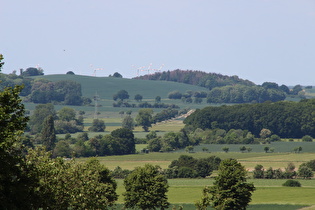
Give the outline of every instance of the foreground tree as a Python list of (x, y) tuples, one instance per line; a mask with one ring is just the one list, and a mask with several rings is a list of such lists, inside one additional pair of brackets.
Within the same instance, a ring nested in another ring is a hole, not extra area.
[(91, 159), (84, 163), (76, 163), (74, 159), (70, 161), (66, 161), (62, 158), (50, 159), (51, 154), (39, 147), (34, 150), (30, 150), (26, 158), (28, 164), (34, 165), (35, 169), (29, 172), (40, 180), (40, 186), (37, 190), (38, 196), (38, 202), (34, 207), (37, 209), (108, 209), (108, 206), (112, 206), (117, 199), (116, 189), (117, 185), (111, 176), (109, 170), (102, 165), (95, 159)]
[[(25, 162), (21, 151), (20, 138), (25, 128), (28, 119), (24, 114), (25, 110), (20, 98), (19, 95), (22, 88), (20, 85), (13, 88), (6, 88), (0, 92), (0, 209), (31, 209), (33, 204), (36, 200), (34, 194), (34, 190), (37, 186), (38, 182), (34, 177), (30, 176), (28, 172), (31, 168)], [(0, 53), (0, 71), (3, 64), (2, 60), (2, 56)]]
[(234, 159), (227, 159), (222, 161), (220, 165), (218, 175), (215, 179), (214, 185), (210, 187), (205, 187), (203, 191), (203, 196), (201, 200), (195, 204), (198, 209), (206, 209), (207, 206), (211, 205), (213, 208), (223, 210), (237, 210), (246, 209), (246, 208), (251, 200), (252, 193), (255, 189), (254, 184), (246, 182), (246, 171), (244, 167)]
[(166, 194), (168, 190), (167, 180), (164, 176), (159, 173), (160, 167), (147, 164), (143, 167), (138, 167), (130, 174), (124, 179), (124, 184), (126, 191), (124, 194), (125, 198), (125, 207), (128, 208), (153, 209), (159, 208), (163, 209), (168, 207), (169, 205)]

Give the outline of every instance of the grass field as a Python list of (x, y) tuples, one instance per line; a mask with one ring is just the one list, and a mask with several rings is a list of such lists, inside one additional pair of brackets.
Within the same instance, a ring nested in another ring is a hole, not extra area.
[[(287, 206), (287, 205), (293, 209), (297, 209), (306, 206), (314, 205), (315, 203), (314, 197), (315, 191), (315, 180), (299, 180), (302, 184), (301, 188), (282, 187), (282, 183), (286, 180), (262, 180), (250, 179), (247, 181), (255, 183), (256, 190), (253, 194), (251, 205), (253, 205), (252, 208), (256, 207), (262, 209), (270, 209), (269, 207), (281, 204), (280, 208), (281, 207)], [(212, 185), (214, 179), (170, 179), (168, 181), (170, 186), (168, 194), (169, 202), (173, 204), (179, 205), (186, 204), (192, 204), (196, 201), (200, 199), (202, 195), (202, 189), (206, 186)], [(118, 188), (117, 192), (120, 196), (119, 197), (118, 203), (123, 203), (123, 198), (122, 193), (124, 192), (123, 181), (122, 179), (117, 180), (118, 184)]]

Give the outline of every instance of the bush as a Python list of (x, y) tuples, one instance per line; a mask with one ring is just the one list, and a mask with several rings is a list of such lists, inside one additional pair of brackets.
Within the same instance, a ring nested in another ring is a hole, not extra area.
[(302, 137), (302, 141), (305, 142), (312, 142), (313, 140), (313, 138), (311, 136), (307, 135), (306, 135)]
[(301, 183), (299, 181), (293, 180), (287, 180), (286, 182), (282, 184), (282, 186), (291, 187), (301, 187)]

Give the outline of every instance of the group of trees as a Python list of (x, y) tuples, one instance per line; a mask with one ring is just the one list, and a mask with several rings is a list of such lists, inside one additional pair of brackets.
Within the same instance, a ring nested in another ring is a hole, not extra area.
[(115, 102), (113, 103), (113, 107), (119, 107), (138, 108), (178, 108), (180, 107), (174, 104), (169, 104), (161, 103), (161, 97), (159, 96), (158, 95), (155, 99), (155, 103), (153, 103), (153, 104), (146, 101), (144, 102), (142, 102), (143, 96), (139, 94), (137, 94), (134, 96), (134, 100), (138, 103), (130, 103), (130, 101), (128, 101), (129, 97), (130, 97), (128, 92), (125, 90), (119, 90), (118, 92), (113, 95), (113, 99)]
[(206, 158), (202, 158), (196, 159), (191, 156), (186, 155), (182, 155), (176, 160), (172, 161), (168, 168), (164, 170), (164, 172), (167, 178), (195, 178), (200, 177), (204, 178), (211, 175), (211, 174), (213, 170), (217, 170), (221, 161), (220, 157), (213, 156)]
[(37, 79), (33, 81), (31, 92), (27, 99), (28, 100), (35, 103), (42, 103), (42, 104), (54, 102), (55, 103), (59, 103), (67, 105), (75, 105), (79, 106), (84, 103), (88, 104), (92, 102), (90, 99), (83, 99), (81, 89), (81, 84), (74, 81), (67, 80), (52, 82), (48, 80), (42, 79)]
[(148, 136), (147, 134), (148, 144), (147, 148), (149, 151), (158, 152), (164, 152), (173, 151), (179, 149), (184, 148), (191, 145), (197, 145), (199, 142), (192, 141), (195, 140), (190, 138), (189, 137), (186, 130), (183, 129), (179, 132), (169, 132), (165, 134), (161, 137), (162, 136), (157, 136), (155, 131), (151, 131)]
[(285, 100), (286, 96), (285, 92), (279, 89), (271, 88), (267, 88), (259, 86), (252, 86), (238, 85), (234, 85), (236, 86), (231, 86), (217, 87), (210, 90), (207, 96), (207, 103), (261, 103), (267, 101), (273, 101), (273, 102)]
[(36, 106), (34, 111), (30, 118), (29, 125), (29, 127), (31, 134), (37, 134), (41, 133), (44, 125), (44, 121), (47, 117), (51, 116), (54, 121), (54, 127), (56, 134), (74, 133), (83, 131), (84, 126), (83, 121), (83, 117), (81, 114), (77, 119), (76, 115), (76, 111), (73, 109), (68, 107), (64, 107), (57, 112), (55, 111), (54, 106), (54, 105), (49, 103), (47, 104), (41, 104)]
[[(69, 157), (73, 155), (77, 157), (107, 156), (112, 155), (118, 155), (135, 154), (135, 140), (133, 132), (131, 130), (124, 128), (119, 128), (106, 135), (98, 135), (92, 138), (89, 138), (87, 133), (83, 133), (75, 139), (71, 138), (71, 136), (57, 142), (54, 151), (55, 156), (60, 156)], [(70, 144), (74, 144), (73, 147), (70, 147)]]
[(209, 128), (212, 129), (218, 128), (226, 130), (237, 129), (247, 130), (258, 137), (262, 129), (269, 129), (272, 133), (284, 138), (300, 138), (306, 135), (315, 136), (315, 116), (314, 118), (315, 99), (305, 99), (298, 102), (282, 102), (254, 104), (246, 104), (229, 106), (213, 107), (208, 107), (196, 111), (185, 119), (184, 122), (187, 126), (191, 126), (195, 129), (200, 128), (205, 130)]
[[(137, 77), (134, 79), (155, 80), (163, 80), (184, 83), (208, 88), (210, 91), (207, 93), (197, 94), (191, 95), (187, 93), (183, 94), (178, 91), (173, 91), (168, 94), (168, 97), (172, 99), (181, 99), (187, 103), (201, 103), (202, 98), (207, 98), (207, 103), (261, 103), (265, 101), (280, 101), (285, 99), (287, 95), (297, 95), (301, 98), (304, 98), (303, 90), (301, 85), (297, 85), (291, 90), (285, 85), (280, 86), (276, 83), (270, 82), (266, 82), (261, 85), (256, 85), (252, 82), (238, 78), (237, 76), (224, 76), (219, 74), (202, 72), (200, 71), (193, 71), (173, 70), (175, 71), (159, 72), (154, 74)], [(194, 97), (194, 100), (191, 98)]]
[(302, 164), (301, 164), (297, 172), (295, 170), (295, 166), (293, 163), (289, 163), (287, 167), (283, 170), (279, 168), (280, 169), (274, 169), (270, 166), (266, 171), (262, 165), (256, 165), (254, 170), (253, 173), (253, 178), (260, 179), (291, 179), (299, 177), (304, 179), (313, 177), (314, 173), (313, 172), (315, 168), (313, 168), (308, 166), (314, 164), (315, 160)]
[(244, 85), (252, 86), (255, 84), (254, 83), (247, 80), (243, 80), (239, 78), (236, 76), (227, 76), (215, 73), (208, 73), (200, 71), (185, 70), (181, 70), (177, 69), (178, 70), (171, 71), (157, 72), (154, 74), (146, 75), (134, 78), (136, 79), (151, 80), (161, 80), (177, 82), (189, 84), (194, 85), (196, 85), (210, 89), (217, 87), (229, 85), (243, 84)]

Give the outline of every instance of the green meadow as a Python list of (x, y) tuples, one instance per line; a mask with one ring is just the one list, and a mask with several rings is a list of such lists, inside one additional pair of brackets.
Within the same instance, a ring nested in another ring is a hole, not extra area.
[[(168, 167), (170, 163), (181, 155), (190, 155), (196, 158), (208, 157), (214, 155), (222, 159), (231, 158), (235, 158), (245, 166), (248, 171), (248, 181), (254, 183), (256, 190), (253, 194), (249, 209), (291, 210), (306, 207), (310, 210), (309, 206), (315, 205), (315, 179), (305, 180), (298, 180), (302, 183), (302, 188), (293, 188), (283, 187), (282, 184), (287, 180), (272, 180), (252, 179), (252, 171), (257, 164), (263, 165), (265, 169), (271, 167), (284, 169), (290, 161), (295, 164), (296, 168), (301, 164), (310, 160), (315, 159), (315, 142), (304, 142), (297, 139), (293, 141), (282, 141), (264, 145), (233, 145), (211, 144), (195, 146), (192, 153), (187, 153), (184, 149), (168, 153), (156, 153), (142, 154), (140, 151), (148, 145), (139, 143), (136, 147), (138, 154), (119, 156), (115, 156), (97, 157), (98, 160), (107, 167), (112, 170), (119, 166), (124, 169), (132, 170), (136, 167), (145, 165), (147, 163), (160, 166), (164, 169)], [(172, 91), (177, 90), (183, 93), (189, 90), (196, 91), (207, 91), (207, 89), (201, 87), (173, 82), (157, 81), (137, 80), (108, 77), (97, 77), (73, 75), (49, 75), (41, 77), (52, 81), (65, 80), (73, 80), (82, 84), (82, 95), (85, 97), (93, 98), (96, 93), (99, 97), (97, 112), (99, 112), (98, 118), (104, 120), (106, 127), (106, 131), (99, 133), (88, 132), (89, 137), (102, 134), (105, 135), (118, 128), (120, 128), (124, 115), (119, 114), (120, 111), (132, 111), (131, 117), (136, 117), (139, 108), (113, 107), (113, 101), (112, 96), (120, 90), (124, 89), (127, 90), (130, 96), (129, 103), (138, 103), (133, 100), (135, 94), (139, 94), (143, 96), (143, 100), (154, 104), (156, 96), (160, 96), (164, 104), (176, 104), (181, 108), (196, 109), (211, 105), (204, 101), (200, 104), (188, 104), (184, 103), (180, 100), (171, 100), (167, 98), (167, 94)], [(172, 204), (170, 208), (182, 206), (186, 209), (195, 209), (194, 202), (200, 199), (202, 195), (202, 189), (208, 185), (212, 185), (216, 171), (210, 178), (200, 179), (172, 179), (168, 180), (170, 186), (168, 194), (169, 202)], [(149, 129), (155, 131), (159, 137), (168, 132), (176, 132), (185, 127), (181, 119), (159, 123), (154, 125)], [(85, 111), (84, 118), (85, 131), (87, 131), (93, 120), (95, 111), (94, 102), (89, 106), (67, 106), (79, 111)], [(120, 194), (117, 209), (122, 209), (124, 187), (123, 186), (123, 180), (117, 179), (118, 186), (117, 193)], [(149, 133), (143, 132), (142, 127), (135, 127), (134, 134), (136, 138), (144, 138)], [(30, 103), (25, 103), (25, 107), (32, 112), (35, 108), (36, 104)], [(240, 152), (240, 146), (244, 146), (252, 148), (251, 152)], [(302, 146), (302, 152), (298, 154), (293, 153), (293, 148)], [(272, 148), (273, 152), (264, 153), (264, 147)], [(222, 147), (229, 147), (229, 153), (222, 152)], [(88, 158), (77, 158), (77, 162), (84, 162)], [(54, 105), (57, 111), (63, 107), (63, 105)], [(155, 114), (164, 109), (153, 109)], [(314, 92), (309, 91), (309, 95), (314, 95)], [(79, 134), (71, 134), (74, 138)], [(57, 135), (63, 139), (64, 135)], [(203, 152), (204, 148), (207, 148), (207, 152)]]

